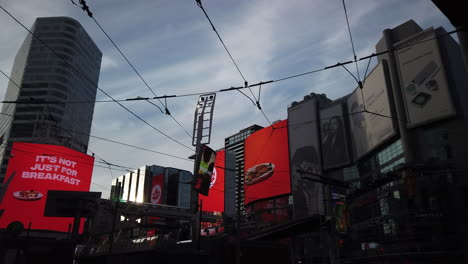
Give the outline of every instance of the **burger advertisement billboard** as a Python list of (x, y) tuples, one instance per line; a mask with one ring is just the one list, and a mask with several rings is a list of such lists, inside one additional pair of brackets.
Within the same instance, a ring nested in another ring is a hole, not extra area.
[(247, 137), (244, 144), (245, 166), (245, 204), (261, 199), (287, 194), (291, 192), (288, 144), (288, 121), (284, 120), (260, 130)]
[(46, 203), (48, 190), (78, 191), (89, 191), (90, 187), (94, 162), (94, 158), (85, 154), (61, 146), (14, 142), (12, 148), (5, 179), (9, 184), (0, 206), (5, 211), (0, 220), (0, 228), (6, 228), (11, 222), (19, 221), (27, 227), (30, 223), (32, 229), (40, 229), (67, 232), (70, 226), (73, 222), (73, 218), (51, 217), (44, 217), (44, 210)]

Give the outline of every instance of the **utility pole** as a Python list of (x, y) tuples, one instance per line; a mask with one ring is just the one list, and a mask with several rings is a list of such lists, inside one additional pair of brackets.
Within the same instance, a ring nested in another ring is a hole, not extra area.
[[(208, 94), (206, 95), (201, 95), (197, 103), (194, 118), (192, 145), (195, 146), (195, 157), (194, 170), (191, 188), (191, 208), (193, 212), (192, 223), (192, 243), (198, 251), (200, 248), (200, 237), (201, 211), (201, 207), (199, 210), (198, 201), (198, 191), (195, 187), (200, 163), (201, 145), (204, 144), (209, 144), (211, 135), (212, 120), (216, 94)], [(207, 131), (206, 135), (203, 131)]]

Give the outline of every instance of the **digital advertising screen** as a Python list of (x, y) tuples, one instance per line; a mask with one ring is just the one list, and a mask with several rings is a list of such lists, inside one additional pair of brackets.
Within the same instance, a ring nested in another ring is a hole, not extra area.
[(303, 178), (313, 178), (317, 175), (322, 175), (323, 169), (321, 165), (322, 161), (320, 153), (321, 152), (320, 127), (318, 109), (318, 104), (317, 99), (314, 98), (300, 102), (288, 108), (288, 119), (289, 125), (288, 129), (289, 137), (289, 155), (291, 170), (291, 181), (294, 204), (293, 208), (294, 214), (297, 218), (315, 214), (324, 214), (323, 199), (323, 188), (322, 184), (315, 181), (305, 180)]
[(288, 121), (284, 120), (260, 130), (247, 137), (244, 144), (245, 191), (245, 204), (258, 200), (285, 194), (291, 193), (291, 185), (289, 161), (288, 146)]
[(212, 149), (205, 145), (202, 145), (201, 148), (200, 153), (197, 157), (197, 164), (198, 162), (197, 169), (198, 169), (196, 177), (195, 189), (199, 191), (199, 193), (203, 195), (208, 196), (214, 165), (216, 157), (216, 152)]
[(397, 50), (396, 54), (400, 75), (408, 122), (407, 127), (413, 127), (443, 118), (455, 115), (455, 110), (448, 87), (448, 84), (443, 61), (439, 50), (438, 39), (434, 32), (423, 32), (412, 38), (396, 45)]
[(344, 119), (343, 104), (337, 104), (321, 110), (320, 113), (320, 121), (321, 137), (323, 161), (324, 168), (327, 169), (346, 165), (350, 163), (348, 143), (346, 135), (346, 129)]
[(211, 179), (210, 185), (209, 196), (199, 196), (199, 200), (203, 203), (202, 211), (215, 212), (224, 212), (225, 177), (225, 151), (223, 150), (217, 152), (216, 157), (215, 163)]
[(162, 204), (163, 202), (164, 180), (164, 174), (158, 174), (160, 175), (153, 176), (152, 179), (151, 193), (150, 200), (151, 204), (157, 204), (155, 205)]
[(347, 100), (352, 143), (353, 143), (353, 151), (354, 159), (358, 159), (382, 144), (396, 133), (393, 123), (392, 116), (387, 88), (386, 64), (379, 63), (366, 78), (362, 89), (358, 88), (351, 94)]
[(15, 142), (12, 146), (11, 155), (8, 166), (4, 183), (9, 183), (5, 194), (0, 204), (0, 209), (5, 209), (4, 213), (0, 219), (0, 228), (6, 228), (11, 222), (20, 221), (26, 228), (31, 223), (31, 229), (37, 229), (67, 232), (70, 226), (73, 222), (73, 218), (51, 217), (44, 217), (44, 212), (48, 190), (77, 191), (89, 191), (90, 187), (94, 162), (94, 158), (80, 152), (61, 146)]

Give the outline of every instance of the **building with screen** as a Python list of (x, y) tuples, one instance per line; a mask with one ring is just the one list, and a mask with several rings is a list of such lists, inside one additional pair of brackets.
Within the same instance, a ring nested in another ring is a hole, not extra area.
[(182, 208), (190, 208), (190, 200), (192, 173), (188, 171), (155, 165), (145, 166), (114, 179), (111, 186), (111, 199), (119, 200), (123, 202), (130, 201), (128, 202), (147, 203), (176, 206)]
[[(31, 29), (35, 36), (28, 35), (19, 50), (15, 58), (10, 81), (6, 92), (5, 101), (14, 101), (19, 103), (3, 104), (2, 113), (0, 117), (0, 137), (7, 148), (0, 148), (0, 180), (4, 177), (10, 155), (12, 142), (23, 142), (58, 145), (64, 146), (83, 153), (87, 152), (90, 131), (92, 122), (101, 62), (102, 53), (81, 25), (76, 20), (66, 17), (37, 18)], [(88, 103), (65, 103), (70, 101), (82, 101)], [(48, 47), (52, 48), (53, 52)]]
[[(443, 263), (456, 261), (453, 252), (461, 252), (467, 248), (465, 240), (467, 215), (459, 210), (467, 207), (468, 180), (467, 149), (468, 118), (468, 91), (466, 87), (468, 76), (463, 63), (459, 44), (442, 28), (429, 28), (424, 30), (411, 20), (392, 29), (384, 30), (382, 39), (376, 44), (376, 53), (380, 53), (377, 64), (366, 77), (362, 89), (358, 87), (350, 94), (329, 103), (321, 104), (308, 100), (293, 104), (288, 110), (292, 192), (295, 217), (322, 214), (333, 220), (326, 224), (332, 245), (324, 238), (313, 245), (330, 249), (334, 256), (344, 257), (350, 260), (365, 257), (367, 262), (380, 261), (395, 263)], [(296, 250), (310, 257), (320, 257), (320, 253), (315, 253), (307, 247), (306, 239), (297, 244), (305, 246)], [(392, 255), (406, 256), (399, 260), (392, 259)], [(418, 251), (417, 257), (411, 254)]]
[(225, 139), (225, 149), (229, 150), (234, 152), (236, 156), (236, 183), (238, 187), (236, 191), (236, 201), (241, 212), (243, 213), (245, 212), (244, 201), (244, 191), (243, 187), (245, 182), (243, 173), (244, 169), (244, 142), (246, 138), (254, 132), (264, 128), (258, 125), (253, 125), (241, 130), (237, 133)]

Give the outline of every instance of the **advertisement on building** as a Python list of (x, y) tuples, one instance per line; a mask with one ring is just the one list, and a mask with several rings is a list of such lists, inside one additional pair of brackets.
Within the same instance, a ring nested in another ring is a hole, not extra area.
[(195, 189), (199, 191), (200, 194), (207, 196), (210, 188), (210, 185), (216, 157), (216, 152), (207, 146), (203, 144), (200, 149), (200, 153), (197, 157), (197, 173), (196, 178)]
[(445, 72), (436, 36), (433, 31), (421, 33), (415, 37), (395, 45), (397, 49), (396, 53), (397, 61), (405, 105), (407, 115), (408, 127), (413, 127), (436, 120), (455, 115), (455, 109), (452, 103)]
[(209, 196), (199, 196), (199, 200), (203, 202), (203, 211), (214, 212), (224, 212), (224, 201), (225, 185), (224, 187), (225, 181), (225, 151), (223, 150), (217, 152), (216, 157), (215, 164), (212, 175), (211, 180), (210, 187)]
[(364, 81), (364, 85), (362, 89), (358, 88), (351, 94), (347, 101), (348, 107), (349, 119), (352, 138), (354, 159), (358, 159), (381, 144), (386, 140), (395, 134), (387, 89), (388, 80), (385, 73), (386, 68), (382, 63), (377, 65)]
[[(323, 188), (321, 183), (307, 180), (307, 178), (315, 178), (315, 175), (322, 175), (320, 148), (319, 127), (317, 100), (313, 98), (288, 108), (288, 117), (289, 125), (288, 129), (289, 137), (289, 156), (291, 164), (291, 181), (294, 204), (294, 214), (296, 218), (314, 214), (323, 214)], [(309, 173), (301, 172), (302, 170)]]
[(152, 177), (151, 190), (150, 200), (151, 204), (163, 204), (164, 190), (164, 174), (159, 174)]
[(346, 165), (350, 163), (348, 143), (346, 136), (346, 129), (343, 114), (343, 104), (338, 104), (321, 110), (320, 113), (320, 121), (321, 137), (323, 161), (323, 165), (325, 169), (338, 167)]
[[(0, 220), (0, 228), (6, 228), (12, 221), (20, 221), (26, 227), (31, 223), (31, 229), (40, 229), (67, 232), (70, 226), (73, 222), (73, 218), (49, 217), (44, 217), (44, 211), (48, 190), (76, 191), (89, 191), (94, 163), (94, 158), (85, 154), (60, 146), (14, 142), (12, 148), (9, 163), (6, 174), (5, 183), (9, 182), (8, 187), (1, 203), (0, 208), (5, 210)], [(13, 177), (10, 181), (9, 177)]]
[(290, 172), (288, 154), (288, 121), (284, 120), (260, 130), (247, 137), (244, 147), (245, 151), (245, 186), (245, 204), (258, 200), (285, 194), (291, 193), (290, 176)]

